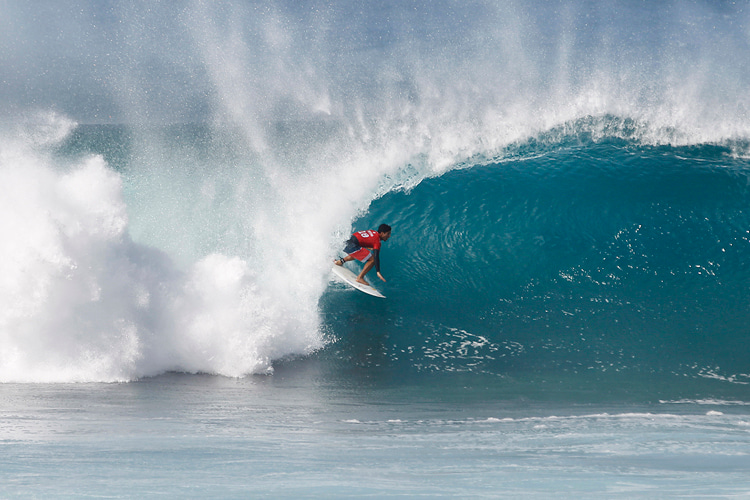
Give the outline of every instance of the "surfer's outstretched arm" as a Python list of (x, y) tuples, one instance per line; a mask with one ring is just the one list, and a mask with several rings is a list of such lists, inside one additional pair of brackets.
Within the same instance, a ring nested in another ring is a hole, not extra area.
[[(373, 263), (377, 273), (377, 276), (384, 282), (386, 281), (384, 277), (382, 275), (380, 271), (380, 260), (379, 255), (380, 251), (379, 249), (375, 249), (374, 251), (373, 249), (373, 256), (371, 260)], [(385, 239), (388, 240), (387, 236)]]

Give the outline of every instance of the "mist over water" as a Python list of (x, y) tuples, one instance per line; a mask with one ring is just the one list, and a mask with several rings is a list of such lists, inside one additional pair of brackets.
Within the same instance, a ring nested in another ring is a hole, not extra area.
[(496, 161), (515, 154), (532, 157), (573, 141), (618, 138), (640, 145), (724, 144), (739, 158), (747, 154), (750, 68), (737, 62), (749, 56), (748, 13), (741, 7), (705, 2), (647, 6), (640, 2), (438, 2), (209, 2), (102, 4), (93, 1), (34, 4), (7, 1), (0, 9), (0, 98), (7, 104), (0, 113), (0, 232), (0, 302), (0, 381), (130, 380), (171, 370), (238, 376), (269, 371), (275, 359), (312, 353), (326, 344), (318, 302), (326, 289), (330, 261), (356, 218), (366, 213), (375, 199), (457, 168)]

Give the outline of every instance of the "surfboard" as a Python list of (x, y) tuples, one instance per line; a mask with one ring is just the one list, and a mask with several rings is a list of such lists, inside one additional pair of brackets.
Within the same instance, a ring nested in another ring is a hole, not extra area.
[(385, 298), (385, 296), (372, 286), (362, 284), (356, 281), (357, 276), (352, 271), (345, 267), (334, 265), (332, 269), (333, 273), (347, 284), (362, 292), (376, 297)]

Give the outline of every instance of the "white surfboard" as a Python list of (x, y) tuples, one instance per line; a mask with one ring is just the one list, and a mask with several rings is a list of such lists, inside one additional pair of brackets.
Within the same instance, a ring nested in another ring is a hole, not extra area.
[(343, 280), (344, 282), (360, 291), (376, 297), (385, 298), (385, 296), (372, 286), (366, 285), (356, 281), (357, 276), (350, 270), (343, 266), (334, 265), (332, 269), (333, 273)]

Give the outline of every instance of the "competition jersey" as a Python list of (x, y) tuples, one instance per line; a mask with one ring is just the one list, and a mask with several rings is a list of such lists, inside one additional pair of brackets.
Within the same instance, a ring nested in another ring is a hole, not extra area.
[(381, 242), (380, 237), (378, 232), (373, 230), (367, 230), (354, 233), (354, 234), (361, 247), (371, 248), (378, 251), (381, 247)]

